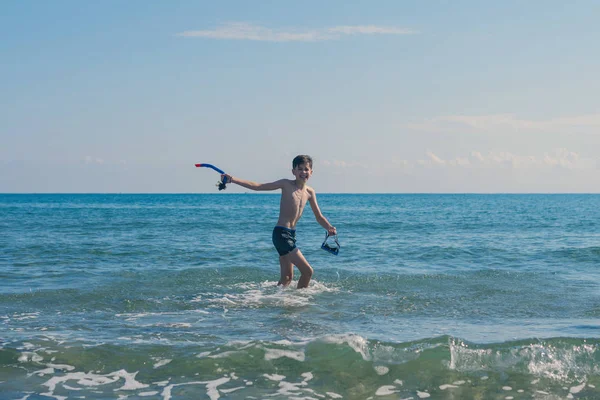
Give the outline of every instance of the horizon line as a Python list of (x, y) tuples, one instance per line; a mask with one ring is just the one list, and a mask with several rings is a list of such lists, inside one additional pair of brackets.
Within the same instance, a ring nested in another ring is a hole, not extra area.
[[(509, 192), (511, 191), (503, 192), (328, 192), (324, 191), (317, 194), (322, 195), (600, 195), (600, 192)], [(257, 192), (252, 191), (248, 192), (223, 193), (221, 192), (0, 192), (0, 195), (208, 195), (246, 195), (250, 194), (257, 195), (281, 195), (277, 192)]]

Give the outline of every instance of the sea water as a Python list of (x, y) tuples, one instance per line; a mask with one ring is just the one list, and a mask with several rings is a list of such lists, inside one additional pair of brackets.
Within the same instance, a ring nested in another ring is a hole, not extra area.
[(0, 399), (8, 399), (438, 399), (531, 399), (600, 398), (600, 195), (370, 195), (324, 194), (319, 196), (320, 209), (338, 230), (341, 249), (337, 257), (319, 248), (326, 234), (307, 207), (297, 229), (298, 245), (316, 272), (308, 289), (280, 288), (278, 256), (270, 241), (280, 199), (276, 194), (216, 194), (186, 195), (0, 195)]

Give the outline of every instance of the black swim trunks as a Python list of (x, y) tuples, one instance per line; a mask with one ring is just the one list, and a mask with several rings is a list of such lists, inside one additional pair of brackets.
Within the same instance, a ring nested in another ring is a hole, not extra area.
[(280, 226), (276, 226), (273, 231), (272, 240), (274, 245), (280, 256), (288, 254), (296, 248), (296, 230)]

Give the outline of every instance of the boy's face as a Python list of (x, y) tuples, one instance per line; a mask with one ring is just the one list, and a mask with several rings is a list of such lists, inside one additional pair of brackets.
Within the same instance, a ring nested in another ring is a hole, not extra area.
[(297, 181), (298, 180), (304, 182), (308, 181), (308, 180), (312, 174), (312, 168), (307, 164), (300, 164), (293, 168), (292, 171), (293, 175), (295, 176)]

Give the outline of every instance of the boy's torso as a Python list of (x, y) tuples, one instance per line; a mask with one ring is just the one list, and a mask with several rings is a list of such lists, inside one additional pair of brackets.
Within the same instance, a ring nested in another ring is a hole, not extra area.
[(277, 225), (293, 229), (295, 228), (297, 222), (301, 217), (305, 206), (311, 195), (312, 189), (307, 186), (300, 188), (296, 186), (295, 181), (287, 180), (284, 186), (283, 185), (280, 203), (280, 211)]

